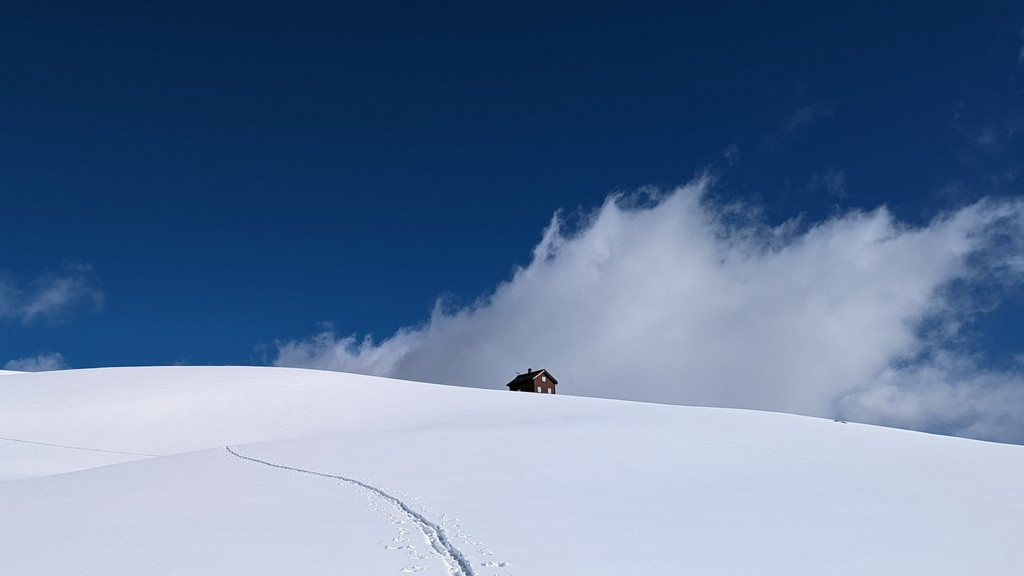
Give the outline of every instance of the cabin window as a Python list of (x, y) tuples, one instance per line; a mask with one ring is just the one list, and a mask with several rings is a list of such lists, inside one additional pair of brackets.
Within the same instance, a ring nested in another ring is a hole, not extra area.
[(537, 387), (537, 391), (539, 394), (542, 390), (542, 387), (540, 386)]
[(547, 382), (546, 376), (542, 376), (542, 382)]
[(550, 388), (547, 388), (547, 392), (548, 394), (552, 393), (552, 388), (548, 387)]

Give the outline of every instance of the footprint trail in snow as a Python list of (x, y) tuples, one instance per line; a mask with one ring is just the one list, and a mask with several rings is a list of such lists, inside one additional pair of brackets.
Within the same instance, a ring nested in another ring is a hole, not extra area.
[[(279, 464), (242, 454), (236, 451), (229, 446), (225, 446), (226, 451), (235, 457), (251, 462), (283, 470), (338, 480), (354, 485), (385, 501), (411, 522), (424, 536), (435, 554), (439, 556), (452, 576), (476, 576), (471, 563), (450, 539), (444, 529), (438, 524), (433, 522), (398, 498), (376, 487), (352, 478)], [(405, 572), (417, 572), (428, 568), (417, 565), (404, 568)], [(396, 540), (396, 544), (404, 540), (405, 532), (399, 528), (400, 537)], [(401, 548), (401, 545), (396, 545), (395, 549)]]

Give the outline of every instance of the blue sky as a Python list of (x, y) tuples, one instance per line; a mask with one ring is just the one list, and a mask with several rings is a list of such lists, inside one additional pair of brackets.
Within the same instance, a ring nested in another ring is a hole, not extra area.
[[(982, 248), (948, 248), (960, 257), (922, 289), (932, 307), (914, 299), (892, 314), (916, 339), (881, 352), (870, 378), (955, 351), (962, 381), (984, 372), (1017, 381), (1024, 330), (1024, 293), (1011, 263), (1021, 256), (1015, 217), (993, 213), (1016, 211), (1024, 170), (1024, 8), (1013, 2), (933, 3), (535, 3), (249, 2), (48, 3), (6, 1), (0, 8), (0, 202), (0, 364), (25, 367), (42, 358), (75, 368), (118, 365), (287, 363), (281, 350), (299, 351), (292, 362), (467, 384), (483, 379), (480, 368), (458, 377), (437, 369), (323, 360), (324, 350), (387, 356), (377, 345), (460, 314), (483, 316), (488, 299), (530, 267), (555, 213), (561, 214), (556, 243), (585, 239), (599, 216), (655, 210), (681, 185), (701, 199), (704, 218), (761, 237), (760, 249), (773, 250), (769, 236), (789, 235), (783, 245), (813, 244), (815, 227), (873, 213), (896, 236), (916, 229), (941, 236), (936, 219), (988, 201), (962, 238), (986, 237)], [(508, 352), (506, 365), (491, 364), (498, 386), (514, 371), (559, 359), (527, 349)], [(762, 406), (739, 397), (664, 397), (652, 392), (637, 399)], [(568, 333), (562, 347), (576, 350), (564, 364), (585, 364), (599, 347)], [(657, 300), (635, 300), (619, 320), (670, 309)], [(652, 284), (679, 259), (632, 272)], [(502, 332), (515, 319), (498, 314), (484, 333)], [(795, 411), (840, 413), (838, 395), (828, 409), (812, 406)], [(611, 342), (627, 364), (637, 353), (622, 343)], [(450, 349), (437, 357), (449, 368), (462, 357)], [(927, 331), (944, 325), (942, 345)], [(625, 199), (620, 207), (606, 203), (617, 192)], [(909, 424), (934, 430), (954, 424)]]

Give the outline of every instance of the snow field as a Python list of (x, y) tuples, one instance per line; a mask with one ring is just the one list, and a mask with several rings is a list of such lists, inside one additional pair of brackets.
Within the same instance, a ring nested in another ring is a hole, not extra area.
[(407, 573), (503, 576), (684, 573), (699, 574), (1024, 574), (1018, 539), (1024, 524), (1024, 448), (774, 413), (659, 405), (438, 386), (335, 373), (273, 368), (128, 368), (5, 375), (0, 382), (0, 506), (0, 549), (4, 550), (4, 574), (396, 574)]

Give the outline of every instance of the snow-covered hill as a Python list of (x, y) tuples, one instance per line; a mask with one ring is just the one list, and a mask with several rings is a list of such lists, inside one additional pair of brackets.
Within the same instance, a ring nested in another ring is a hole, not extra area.
[(1023, 574), (1024, 556), (1019, 546), (1024, 520), (1024, 448), (774, 413), (674, 406), (449, 387), (329, 372), (276, 368), (174, 367), (3, 374), (0, 380), (0, 565), (2, 574), (246, 574), (400, 574), (407, 571), (441, 575), (750, 574), (782, 575), (821, 574)]

